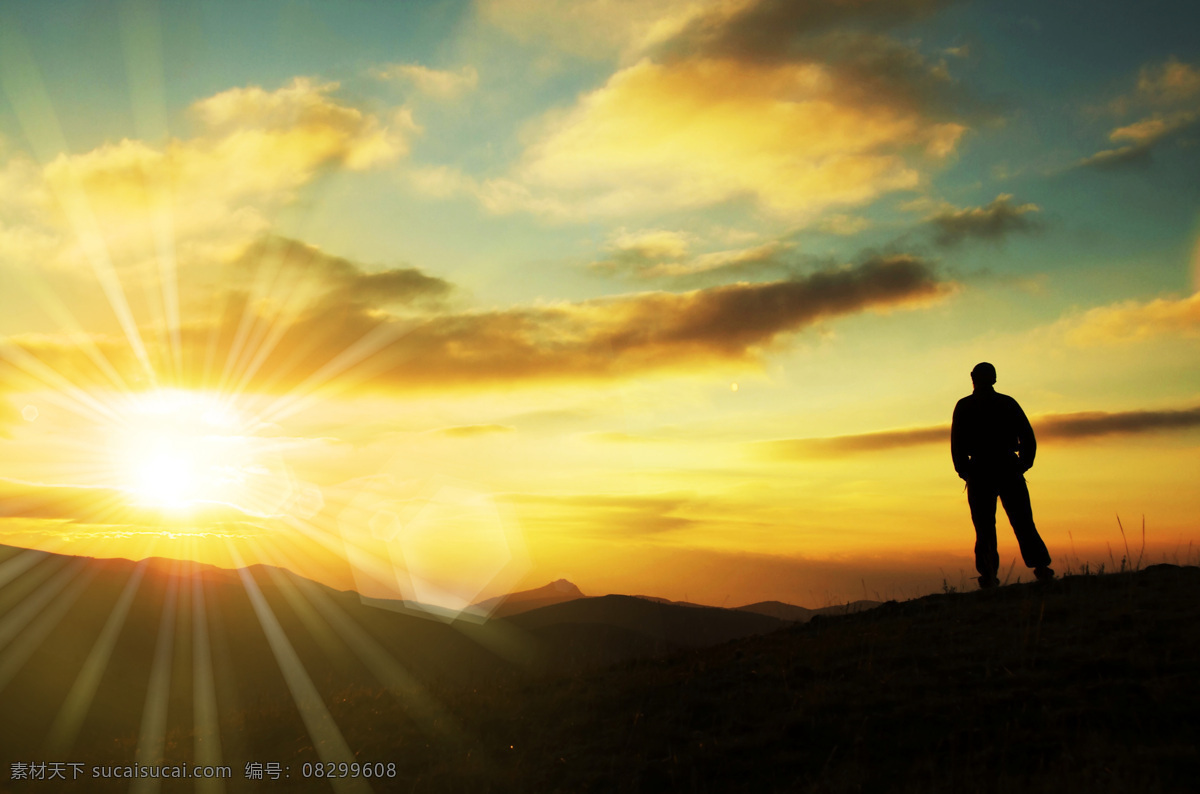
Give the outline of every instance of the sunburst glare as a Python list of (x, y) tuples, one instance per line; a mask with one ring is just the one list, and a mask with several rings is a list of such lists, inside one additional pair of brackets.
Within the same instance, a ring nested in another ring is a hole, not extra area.
[(254, 424), (210, 394), (166, 389), (136, 399), (121, 424), (108, 430), (109, 442), (105, 448), (112, 453), (108, 474), (112, 486), (127, 494), (133, 505), (159, 508), (174, 515), (208, 505), (224, 505), (252, 515), (275, 515), (293, 493), (295, 483), (275, 450), (272, 440), (256, 434)]

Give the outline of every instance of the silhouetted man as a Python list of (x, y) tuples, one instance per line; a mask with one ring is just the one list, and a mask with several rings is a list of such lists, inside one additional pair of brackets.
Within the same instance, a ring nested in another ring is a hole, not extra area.
[(1049, 567), (1050, 556), (1034, 525), (1028, 489), (1023, 474), (1033, 466), (1037, 443), (1032, 428), (1020, 406), (1012, 397), (995, 392), (996, 370), (992, 364), (983, 362), (971, 370), (974, 393), (958, 401), (954, 410), (951, 434), (951, 450), (955, 470), (966, 483), (971, 516), (976, 532), (975, 556), (980, 588), (996, 587), (999, 564), (996, 531), (996, 506), (998, 497), (1004, 507), (1019, 544), (1023, 560), (1039, 580), (1053, 579), (1054, 573)]

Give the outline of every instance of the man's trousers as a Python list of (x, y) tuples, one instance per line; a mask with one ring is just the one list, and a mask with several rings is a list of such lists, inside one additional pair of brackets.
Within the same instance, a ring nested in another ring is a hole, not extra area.
[(982, 577), (996, 578), (999, 568), (999, 558), (997, 548), (996, 521), (997, 497), (1002, 503), (1016, 536), (1025, 565), (1031, 568), (1048, 566), (1051, 560), (1046, 547), (1034, 524), (1028, 489), (1023, 475), (1013, 474), (999, 477), (973, 476), (967, 483), (967, 491), (972, 520), (976, 531), (975, 557), (977, 570)]

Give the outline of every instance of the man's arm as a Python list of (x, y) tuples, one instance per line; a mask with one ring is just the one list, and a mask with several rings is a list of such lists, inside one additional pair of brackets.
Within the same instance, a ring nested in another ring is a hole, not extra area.
[(1034, 432), (1025, 414), (1018, 403), (1013, 399), (1013, 406), (1015, 410), (1018, 440), (1018, 454), (1023, 472), (1032, 468), (1036, 454), (1037, 445)]
[(955, 407), (952, 420), (951, 435), (951, 454), (954, 467), (959, 477), (966, 480), (969, 467), (969, 457), (966, 451), (965, 434), (966, 434), (963, 404), (960, 400)]

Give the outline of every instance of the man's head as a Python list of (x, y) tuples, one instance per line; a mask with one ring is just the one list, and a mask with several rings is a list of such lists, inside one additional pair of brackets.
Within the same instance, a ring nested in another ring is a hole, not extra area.
[(991, 364), (987, 362), (981, 362), (972, 369), (971, 373), (972, 382), (976, 388), (992, 386), (996, 381), (997, 377), (995, 367)]

